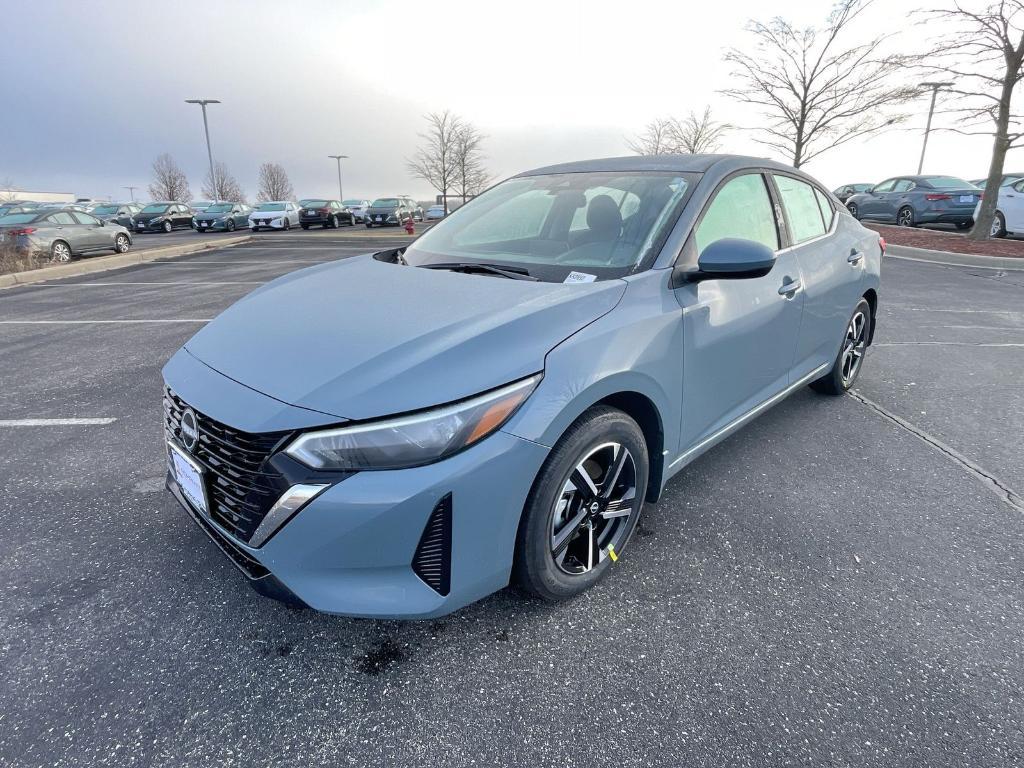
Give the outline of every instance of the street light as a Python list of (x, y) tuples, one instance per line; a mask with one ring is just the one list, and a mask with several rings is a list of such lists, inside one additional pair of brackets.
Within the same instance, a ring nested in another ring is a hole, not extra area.
[(348, 156), (339, 154), (340, 155), (329, 155), (328, 157), (337, 160), (337, 168), (339, 188), (339, 200), (343, 201), (344, 199), (342, 183), (341, 166), (340, 159), (348, 159)]
[(952, 82), (925, 82), (920, 84), (923, 87), (929, 87), (932, 91), (930, 105), (919, 164), (917, 171), (918, 176), (922, 173), (923, 164), (932, 120), (933, 113), (936, 101), (937, 92), (942, 88), (954, 85)]
[(218, 100), (208, 99), (187, 99), (184, 103), (197, 104), (201, 106), (207, 147), (211, 178), (211, 182), (213, 187), (213, 197), (218, 198), (214, 201), (219, 203), (219, 189), (215, 173), (210, 142), (207, 118), (206, 107), (209, 104), (217, 104), (222, 103)]
[(133, 202), (135, 201), (134, 194), (134, 190), (138, 188), (139, 187), (127, 185), (122, 187), (122, 188), (129, 189), (131, 196), (131, 201)]

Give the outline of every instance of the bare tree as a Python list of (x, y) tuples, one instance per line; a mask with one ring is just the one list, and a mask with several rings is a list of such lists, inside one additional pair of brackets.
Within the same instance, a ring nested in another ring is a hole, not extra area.
[(695, 154), (712, 153), (720, 148), (722, 136), (732, 127), (727, 124), (713, 120), (710, 107), (706, 107), (702, 115), (698, 116), (695, 112), (691, 111), (687, 117), (681, 120), (673, 117), (656, 119), (646, 126), (644, 132), (627, 143), (634, 152), (641, 155), (672, 154)]
[(0, 202), (8, 202), (14, 200), (17, 194), (17, 189), (13, 181), (9, 178), (0, 179)]
[(148, 190), (152, 199), (156, 200), (179, 201), (190, 201), (192, 196), (186, 175), (180, 168), (170, 154), (164, 153), (157, 157), (152, 166), (154, 177), (153, 182), (149, 184)]
[(215, 162), (214, 171), (217, 175), (216, 184), (210, 177), (210, 171), (206, 173), (201, 190), (203, 196), (216, 201), (239, 202), (246, 203), (245, 194), (241, 186), (222, 161)]
[(415, 177), (427, 182), (442, 195), (445, 214), (448, 214), (448, 194), (455, 184), (457, 176), (456, 163), (456, 146), (464, 126), (462, 120), (448, 110), (441, 113), (432, 113), (426, 116), (428, 131), (419, 135), (426, 143), (419, 148), (415, 156), (407, 161), (408, 171)]
[(954, 82), (947, 90), (953, 97), (943, 112), (954, 117), (955, 127), (944, 129), (967, 135), (989, 135), (993, 137), (992, 151), (984, 195), (978, 217), (968, 237), (973, 240), (983, 240), (990, 237), (1007, 151), (1024, 143), (1024, 116), (1012, 112), (1013, 93), (1024, 75), (1024, 0), (999, 0), (975, 10), (967, 9), (955, 0), (949, 8), (929, 11), (925, 15), (926, 22), (941, 21), (948, 32), (935, 41), (933, 49), (922, 59), (925, 70)]
[(784, 153), (797, 168), (821, 154), (856, 139), (873, 135), (908, 118), (899, 108), (919, 94), (919, 89), (898, 83), (898, 79), (913, 59), (908, 56), (885, 52), (890, 35), (878, 35), (859, 43), (848, 42), (853, 24), (873, 0), (840, 0), (832, 9), (823, 27), (799, 29), (778, 16), (766, 23), (752, 20), (748, 28), (754, 39), (753, 51), (735, 48), (728, 51), (724, 59), (735, 67), (731, 75), (738, 84), (722, 93), (759, 108), (768, 122), (755, 128), (761, 135), (758, 142)]
[(294, 191), (287, 174), (282, 165), (270, 162), (266, 162), (260, 165), (258, 176), (258, 193), (257, 200), (262, 201), (268, 201), (291, 200), (294, 196)]
[(469, 198), (478, 194), (489, 184), (491, 177), (484, 167), (482, 145), (485, 136), (472, 124), (463, 123), (453, 142), (453, 159), (454, 171), (453, 188), (459, 192), (464, 202)]

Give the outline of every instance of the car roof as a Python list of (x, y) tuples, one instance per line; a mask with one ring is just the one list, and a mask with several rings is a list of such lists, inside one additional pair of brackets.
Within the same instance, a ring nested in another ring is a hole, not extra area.
[(636, 155), (579, 161), (548, 166), (524, 172), (518, 176), (543, 175), (561, 173), (655, 171), (705, 173), (718, 166), (728, 166), (729, 169), (747, 167), (761, 167), (792, 171), (792, 167), (769, 159), (750, 156), (723, 154), (667, 154), (661, 155), (640, 156)]

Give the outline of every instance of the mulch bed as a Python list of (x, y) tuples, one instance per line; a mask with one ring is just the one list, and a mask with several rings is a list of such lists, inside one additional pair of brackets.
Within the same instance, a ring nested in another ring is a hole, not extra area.
[(967, 239), (963, 234), (929, 229), (889, 226), (861, 221), (865, 226), (879, 232), (888, 244), (965, 254), (1024, 258), (1024, 241), (1018, 240), (991, 238), (983, 242), (975, 242)]

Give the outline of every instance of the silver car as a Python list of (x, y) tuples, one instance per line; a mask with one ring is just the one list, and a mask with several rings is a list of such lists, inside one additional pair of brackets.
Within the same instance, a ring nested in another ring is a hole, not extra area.
[(45, 209), (0, 217), (0, 241), (13, 244), (16, 248), (34, 253), (48, 255), (53, 262), (69, 262), (73, 256), (108, 250), (120, 253), (128, 252), (132, 244), (131, 234), (124, 226), (103, 221), (87, 213), (70, 209), (57, 210)]

